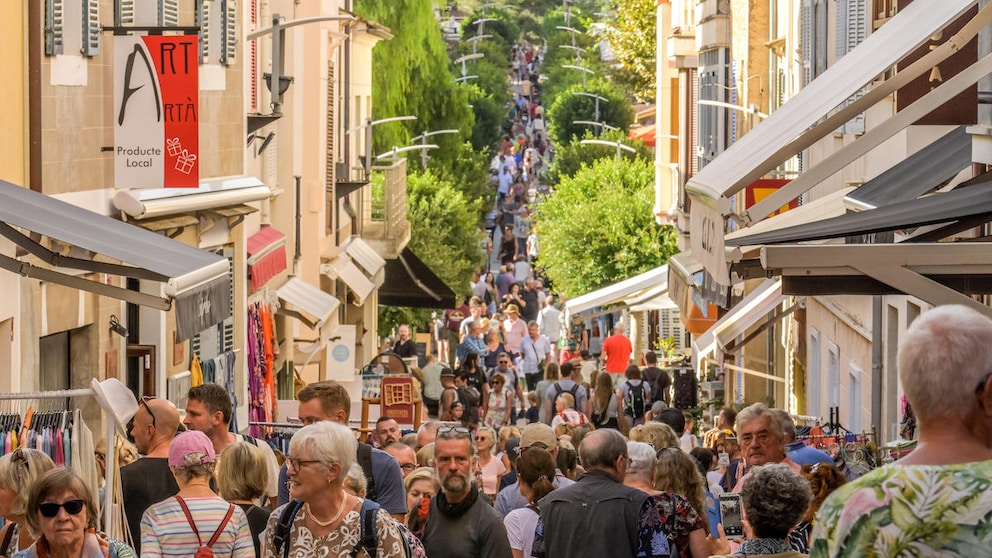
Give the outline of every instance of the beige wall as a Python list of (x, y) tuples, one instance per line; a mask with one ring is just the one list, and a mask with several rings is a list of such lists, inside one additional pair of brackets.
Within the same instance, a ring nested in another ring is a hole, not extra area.
[(27, 128), (26, 121), (27, 71), (25, 46), (27, 41), (26, 8), (27, 2), (23, 0), (9, 0), (5, 5), (8, 16), (0, 19), (0, 52), (4, 53), (6, 73), (3, 80), (0, 80), (0, 121), (4, 122), (6, 131), (0, 144), (0, 179), (20, 185), (26, 185)]

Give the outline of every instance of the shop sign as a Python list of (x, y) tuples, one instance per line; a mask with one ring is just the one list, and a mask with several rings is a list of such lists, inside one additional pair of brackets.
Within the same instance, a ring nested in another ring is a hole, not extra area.
[(698, 199), (692, 199), (690, 210), (690, 244), (693, 255), (712, 279), (721, 285), (726, 286), (730, 285), (729, 267), (727, 262), (724, 237), (725, 233), (723, 216), (720, 212)]
[(198, 137), (198, 37), (194, 35), (162, 36), (143, 36), (126, 35), (114, 37), (114, 136), (115, 186), (120, 189), (157, 188), (194, 188), (199, 186)]

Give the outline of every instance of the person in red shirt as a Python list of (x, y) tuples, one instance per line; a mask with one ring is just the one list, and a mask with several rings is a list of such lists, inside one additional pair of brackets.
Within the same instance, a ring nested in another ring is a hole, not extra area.
[(630, 341), (624, 334), (625, 328), (623, 323), (618, 323), (614, 326), (613, 335), (604, 340), (602, 347), (602, 357), (605, 362), (605, 369), (607, 373), (620, 375), (624, 374), (626, 369), (630, 362), (630, 358), (632, 351), (632, 345)]

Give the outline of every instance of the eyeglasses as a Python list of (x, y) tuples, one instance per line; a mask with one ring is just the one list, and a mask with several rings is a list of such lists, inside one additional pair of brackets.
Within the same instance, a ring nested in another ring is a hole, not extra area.
[(992, 377), (992, 372), (985, 375), (978, 384), (975, 390), (976, 394), (980, 393), (984, 388), (990, 377)]
[(59, 514), (59, 510), (64, 508), (69, 515), (76, 515), (80, 513), (85, 506), (85, 501), (81, 499), (76, 499), (60, 503), (43, 503), (38, 506), (40, 513), (47, 518), (54, 518)]
[(291, 467), (295, 471), (300, 471), (302, 466), (309, 464), (318, 463), (322, 463), (322, 460), (304, 460), (296, 458), (287, 458), (286, 461), (287, 467)]
[(466, 427), (460, 426), (443, 426), (439, 427), (437, 433), (440, 434), (449, 433), (453, 432), (457, 434), (471, 434), (472, 430)]
[(418, 466), (417, 464), (413, 463), (406, 463), (401, 465), (400, 464), (401, 469), (406, 472), (411, 472), (415, 470)]
[(151, 419), (151, 423), (153, 427), (156, 427), (156, 418), (148, 405), (148, 401), (156, 399), (154, 396), (143, 396), (139, 402), (139, 405), (144, 405)]

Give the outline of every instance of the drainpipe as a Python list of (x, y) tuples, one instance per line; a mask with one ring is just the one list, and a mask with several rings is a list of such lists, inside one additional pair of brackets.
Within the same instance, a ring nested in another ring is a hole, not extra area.
[(301, 258), (301, 221), (302, 217), (301, 208), (301, 175), (294, 176), (295, 182), (295, 241), (294, 264), (294, 272), (299, 273), (298, 265)]
[(28, 14), (28, 107), (29, 144), (28, 165), (28, 186), (32, 191), (42, 192), (42, 113), (40, 100), (42, 96), (42, 52), (44, 41), (42, 34), (44, 25), (42, 14), (45, 3), (31, 1), (26, 3)]
[(872, 425), (878, 428), (882, 428), (882, 403), (883, 345), (882, 341), (883, 337), (882, 325), (883, 300), (881, 295), (874, 295), (872, 299), (872, 339), (871, 392), (872, 401), (871, 406), (871, 415)]

